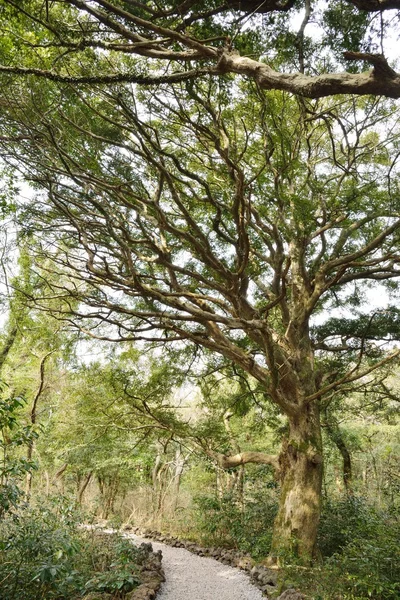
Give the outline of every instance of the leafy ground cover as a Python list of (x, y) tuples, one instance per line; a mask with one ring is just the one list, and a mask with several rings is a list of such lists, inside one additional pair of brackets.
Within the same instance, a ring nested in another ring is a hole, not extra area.
[[(292, 586), (302, 590), (311, 600), (397, 600), (400, 596), (400, 515), (398, 510), (378, 510), (361, 497), (349, 497), (324, 502), (318, 542), (319, 555), (313, 567), (307, 568), (297, 564), (293, 557), (285, 557), (280, 579), (285, 588)], [(268, 555), (271, 541), (271, 530), (265, 527), (265, 522), (272, 522), (277, 508), (270, 498), (263, 503), (259, 497), (254, 503), (249, 503), (244, 511), (233, 498), (226, 496), (220, 500), (213, 498), (201, 497), (197, 499), (196, 528), (204, 545), (226, 545), (246, 551), (255, 559), (259, 560)]]
[(73, 600), (94, 594), (106, 592), (114, 598), (121, 598), (140, 584), (139, 567), (143, 559), (141, 551), (117, 534), (108, 535), (79, 528), (79, 515), (72, 504), (61, 501), (56, 501), (37, 508), (26, 507), (13, 514), (9, 514), (0, 524), (0, 597), (9, 600)]

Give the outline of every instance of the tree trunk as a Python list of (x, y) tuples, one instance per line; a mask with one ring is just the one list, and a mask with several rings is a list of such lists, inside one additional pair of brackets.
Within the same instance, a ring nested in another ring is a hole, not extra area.
[[(30, 415), (30, 424), (33, 430), (37, 422), (37, 409), (39, 400), (44, 390), (45, 380), (45, 365), (47, 360), (54, 351), (50, 351), (41, 359), (39, 371), (40, 375), (40, 380), (38, 389), (33, 400)], [(29, 464), (32, 461), (34, 448), (34, 439), (32, 436), (28, 443), (26, 459)], [(26, 496), (28, 500), (32, 490), (32, 471), (28, 471), (26, 478)]]
[(343, 481), (347, 495), (352, 495), (352, 465), (351, 456), (340, 428), (336, 420), (329, 417), (328, 412), (325, 410), (326, 424), (327, 432), (341, 454), (343, 463)]
[(86, 489), (89, 484), (93, 474), (93, 471), (90, 471), (86, 476), (83, 481), (79, 488), (77, 498), (79, 505), (83, 504), (82, 503), (84, 493)]
[(224, 493), (224, 486), (223, 481), (224, 473), (222, 469), (217, 465), (216, 468), (216, 491), (217, 497), (220, 501), (223, 497)]
[(0, 371), (1, 371), (7, 357), (10, 352), (15, 340), (17, 336), (18, 330), (16, 326), (13, 326), (9, 332), (6, 338), (2, 348), (0, 350)]
[(108, 519), (110, 513), (112, 513), (114, 509), (115, 500), (118, 492), (120, 483), (120, 479), (118, 473), (113, 475), (102, 477), (104, 478), (98, 477), (99, 486), (101, 495), (101, 502), (100, 519)]
[(180, 485), (186, 462), (186, 458), (182, 454), (181, 447), (177, 447), (175, 455), (174, 468), (173, 492), (172, 503), (172, 511), (175, 513), (177, 509), (180, 489)]
[(48, 497), (50, 493), (50, 480), (49, 473), (46, 469), (44, 473), (46, 484), (46, 497)]
[(61, 495), (64, 495), (65, 489), (64, 474), (66, 470), (68, 467), (68, 463), (64, 463), (58, 470), (55, 474), (51, 482), (52, 485), (56, 485), (57, 489)]
[(320, 514), (322, 478), (323, 469), (321, 429), (320, 425), (319, 412), (317, 404), (311, 404), (304, 407), (302, 413), (294, 417), (289, 417), (289, 434), (284, 443), (280, 458), (281, 472), (281, 492), (279, 508), (274, 526), (271, 556), (273, 561), (279, 560), (284, 554), (296, 556), (306, 563), (311, 560), (315, 552), (316, 537)]

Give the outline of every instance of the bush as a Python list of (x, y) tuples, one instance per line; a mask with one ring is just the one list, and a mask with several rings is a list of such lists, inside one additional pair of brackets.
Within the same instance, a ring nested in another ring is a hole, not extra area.
[(335, 573), (341, 573), (341, 578), (344, 598), (355, 599), (373, 598), (375, 600), (397, 600), (400, 596), (400, 523), (387, 518), (383, 515), (381, 519), (377, 519), (374, 528), (370, 523), (367, 531), (356, 532), (352, 539), (340, 552), (333, 555), (327, 562), (327, 569)]
[[(10, 513), (17, 509), (19, 505), (23, 503), (24, 495), (21, 484), (25, 479), (27, 474), (36, 469), (37, 465), (34, 461), (30, 461), (19, 455), (20, 448), (28, 445), (34, 442), (38, 436), (31, 426), (21, 426), (18, 420), (18, 413), (26, 403), (25, 399), (19, 396), (0, 399), (0, 514), (0, 520)], [(6, 388), (4, 382), (0, 381), (0, 397)]]
[(364, 498), (360, 497), (345, 497), (335, 501), (327, 499), (323, 504), (318, 536), (318, 547), (323, 557), (329, 557), (345, 548), (355, 537), (368, 538), (375, 535), (375, 532), (386, 518), (384, 513), (380, 513), (374, 508), (370, 506)]
[(319, 537), (320, 550), (322, 554), (321, 564), (310, 570), (299, 569), (292, 565), (284, 568), (283, 578), (286, 584), (292, 584), (301, 589), (315, 600), (397, 600), (400, 596), (400, 526), (399, 515), (378, 510), (368, 505), (364, 498), (347, 498), (336, 502), (327, 502), (324, 507)]
[(248, 553), (256, 559), (260, 559), (268, 555), (270, 549), (272, 536), (272, 526), (277, 510), (277, 504), (274, 496), (259, 492), (248, 499), (243, 507), (232, 495), (226, 495), (219, 499), (215, 497), (200, 496), (195, 499), (196, 510), (195, 515), (195, 526), (200, 533), (202, 544), (211, 545), (234, 547)]
[(140, 560), (140, 552), (131, 544), (117, 535), (99, 535), (95, 532), (79, 528), (79, 516), (71, 505), (65, 502), (46, 506), (40, 510), (36, 508), (26, 508), (18, 513), (10, 516), (0, 524), (0, 597), (9, 600), (49, 600), (54, 597), (59, 600), (79, 598), (90, 592), (108, 592), (118, 599), (138, 585), (137, 564)]

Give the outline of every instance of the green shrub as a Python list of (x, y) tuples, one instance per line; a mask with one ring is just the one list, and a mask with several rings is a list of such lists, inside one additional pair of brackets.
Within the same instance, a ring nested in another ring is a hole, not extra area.
[(219, 499), (215, 497), (200, 496), (195, 499), (196, 510), (195, 515), (196, 527), (200, 533), (202, 542), (206, 545), (212, 545), (233, 547), (247, 552), (257, 559), (263, 558), (269, 553), (272, 536), (272, 526), (277, 510), (277, 504), (274, 496), (263, 493), (255, 494), (247, 500), (243, 507), (234, 496), (226, 495)]
[(341, 573), (340, 580), (344, 598), (355, 599), (396, 600), (400, 597), (400, 528), (393, 523), (391, 528), (386, 528), (385, 523), (381, 522), (372, 535), (365, 537), (355, 536), (340, 553), (334, 554), (328, 561), (326, 567), (334, 573)]
[[(38, 436), (31, 426), (24, 426), (19, 423), (19, 412), (26, 403), (25, 398), (17, 397), (0, 398), (0, 520), (4, 518), (7, 514), (17, 509), (24, 499), (24, 493), (20, 484), (25, 480), (26, 475), (37, 468), (35, 461), (30, 461), (20, 455), (20, 449), (34, 442)], [(0, 381), (0, 396), (6, 389), (4, 382)]]
[(138, 585), (137, 565), (140, 560), (140, 552), (130, 543), (117, 535), (102, 535), (79, 527), (80, 514), (76, 513), (72, 504), (63, 502), (44, 506), (40, 508), (26, 508), (0, 522), (0, 597), (9, 600), (49, 600), (53, 598), (59, 600), (79, 598), (90, 592), (107, 592), (118, 598)]
[(293, 565), (285, 566), (282, 578), (286, 585), (291, 584), (301, 589), (315, 600), (397, 600), (400, 596), (400, 522), (399, 515), (377, 510), (369, 505), (364, 498), (348, 498), (326, 503), (323, 510), (319, 538), (320, 550), (322, 554), (321, 563), (312, 569), (300, 569)]
[(355, 538), (360, 537), (367, 537), (374, 536), (377, 529), (385, 518), (383, 513), (379, 513), (375, 508), (369, 505), (365, 498), (359, 497), (344, 497), (335, 501), (327, 499), (323, 504), (318, 536), (318, 547), (323, 557), (329, 557), (345, 548), (348, 543)]

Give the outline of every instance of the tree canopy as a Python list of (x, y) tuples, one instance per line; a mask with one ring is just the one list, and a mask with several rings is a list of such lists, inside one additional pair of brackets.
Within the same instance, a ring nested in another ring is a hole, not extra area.
[[(304, 37), (312, 9), (307, 3), (301, 27), (293, 38), (290, 16), (296, 5), (193, 4), (162, 7), (138, 3), (76, 0), (41, 4), (31, 1), (19, 5), (7, 0), (2, 9), (10, 19), (10, 31), (1, 50), (10, 57), (0, 71), (7, 85), (1, 92), (2, 157), (36, 192), (34, 200), (19, 204), (18, 217), (24, 241), (34, 258), (38, 284), (34, 289), (21, 290), (30, 301), (99, 340), (189, 345), (208, 353), (216, 353), (258, 384), (271, 403), (287, 420), (279, 456), (250, 452), (218, 457), (222, 466), (231, 467), (250, 462), (270, 464), (278, 473), (282, 493), (271, 550), (275, 558), (288, 549), (308, 561), (314, 552), (320, 508), (323, 458), (321, 414), (336, 396), (363, 390), (368, 393), (391, 395), (384, 378), (400, 353), (396, 308), (388, 305), (382, 313), (360, 304), (368, 286), (379, 283), (395, 293), (399, 274), (399, 132), (396, 102), (377, 95), (397, 96), (398, 77), (381, 54), (370, 52), (388, 30), (383, 9), (379, 14), (379, 38), (372, 5), (329, 5), (321, 14), (322, 37)], [(334, 74), (347, 44), (347, 58), (373, 63), (374, 71)], [(338, 306), (349, 311), (341, 318), (326, 315)], [(351, 16), (353, 36), (342, 25)]]
[(262, 88), (287, 91), (311, 98), (318, 98), (345, 93), (385, 95), (394, 99), (400, 96), (400, 75), (389, 65), (386, 55), (396, 33), (396, 20), (392, 12), (399, 8), (397, 0), (350, 0), (346, 2), (330, 2), (325, 5), (313, 3), (309, 0), (302, 2), (268, 0), (260, 3), (252, 0), (230, 1), (139, 2), (130, 0), (61, 0), (56, 2), (31, 0), (20, 2), (5, 0), (2, 7), (2, 20), (8, 20), (10, 40), (3, 43), (3, 57), (0, 72), (23, 76), (30, 74), (55, 81), (76, 84), (107, 84), (121, 82), (151, 85), (189, 81), (202, 76), (218, 76), (236, 73), (250, 78)]

